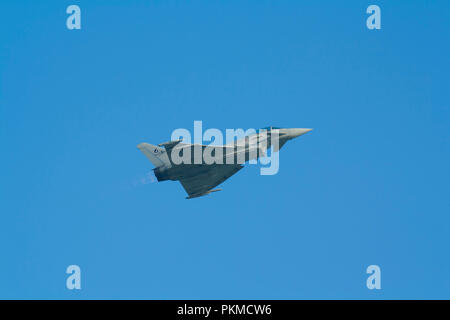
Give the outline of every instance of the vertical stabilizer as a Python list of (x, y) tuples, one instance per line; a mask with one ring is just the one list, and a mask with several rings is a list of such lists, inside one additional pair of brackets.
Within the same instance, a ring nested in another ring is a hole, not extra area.
[(169, 158), (165, 149), (151, 144), (146, 143), (142, 143), (137, 146), (141, 151), (150, 161), (155, 167), (159, 167), (163, 166), (169, 168), (171, 167), (171, 164)]

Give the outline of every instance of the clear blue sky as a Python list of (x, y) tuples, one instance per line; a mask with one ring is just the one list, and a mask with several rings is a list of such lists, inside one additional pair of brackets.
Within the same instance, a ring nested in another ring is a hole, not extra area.
[[(0, 214), (0, 298), (86, 299), (101, 298), (196, 299), (243, 298), (268, 299), (339, 298), (373, 299), (410, 298), (450, 298), (450, 138), (450, 1), (236, 1), (5, 1), (0, 3), (0, 141), (1, 145)], [(287, 144), (281, 153), (279, 174), (261, 177), (257, 166), (249, 166), (224, 183), (222, 192), (189, 201), (179, 182), (138, 184), (153, 167), (135, 146), (140, 142), (157, 143), (169, 140), (174, 128), (192, 128), (194, 120), (202, 120), (205, 128), (312, 127), (314, 131)], [(78, 264), (82, 271), (82, 291), (68, 291), (65, 286), (67, 265)], [(382, 291), (367, 290), (365, 269), (373, 263), (382, 267)], [(382, 30), (371, 31), (366, 28), (366, 7), (377, 3), (382, 9)], [(65, 8), (72, 3), (81, 6), (82, 30), (67, 30)]]

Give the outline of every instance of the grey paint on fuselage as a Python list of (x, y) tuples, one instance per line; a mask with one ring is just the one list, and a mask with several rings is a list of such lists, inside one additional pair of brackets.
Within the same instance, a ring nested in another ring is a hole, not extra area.
[[(264, 156), (267, 149), (271, 147), (271, 140), (272, 135), (277, 135), (279, 146), (274, 145), (274, 151), (278, 151), (288, 141), (312, 130), (312, 129), (287, 129), (270, 127), (253, 135), (248, 136), (229, 144), (221, 146), (183, 144), (180, 140), (176, 141), (170, 141), (156, 146), (146, 143), (139, 144), (138, 147), (156, 167), (154, 170), (155, 175), (158, 181), (163, 181), (170, 180), (179, 181), (188, 194), (188, 199), (205, 195), (218, 190), (211, 190), (215, 187), (243, 168), (243, 164), (248, 161)], [(200, 156), (200, 163), (195, 163), (195, 153), (196, 148), (201, 148), (201, 156), (206, 151), (213, 155), (217, 152), (222, 152), (223, 156), (223, 164), (207, 164), (204, 159)], [(192, 161), (188, 164), (184, 163), (179, 164), (175, 164), (172, 158), (173, 152), (190, 152)], [(211, 150), (204, 150), (208, 148), (214, 148)]]

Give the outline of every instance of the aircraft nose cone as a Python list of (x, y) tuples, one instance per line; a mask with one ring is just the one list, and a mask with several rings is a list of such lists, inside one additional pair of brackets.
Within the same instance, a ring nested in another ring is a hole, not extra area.
[(308, 132), (312, 131), (312, 129), (306, 128), (293, 128), (295, 129), (290, 129), (289, 135), (290, 133), (291, 138), (295, 138), (304, 134)]

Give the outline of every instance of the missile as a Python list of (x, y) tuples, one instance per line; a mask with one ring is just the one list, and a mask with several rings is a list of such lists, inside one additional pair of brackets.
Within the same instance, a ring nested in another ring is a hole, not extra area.
[(215, 190), (210, 190), (206, 192), (202, 193), (194, 194), (187, 197), (186, 198), (186, 199), (190, 199), (204, 196), (209, 194), (215, 192), (221, 191), (223, 189), (213, 189)]

